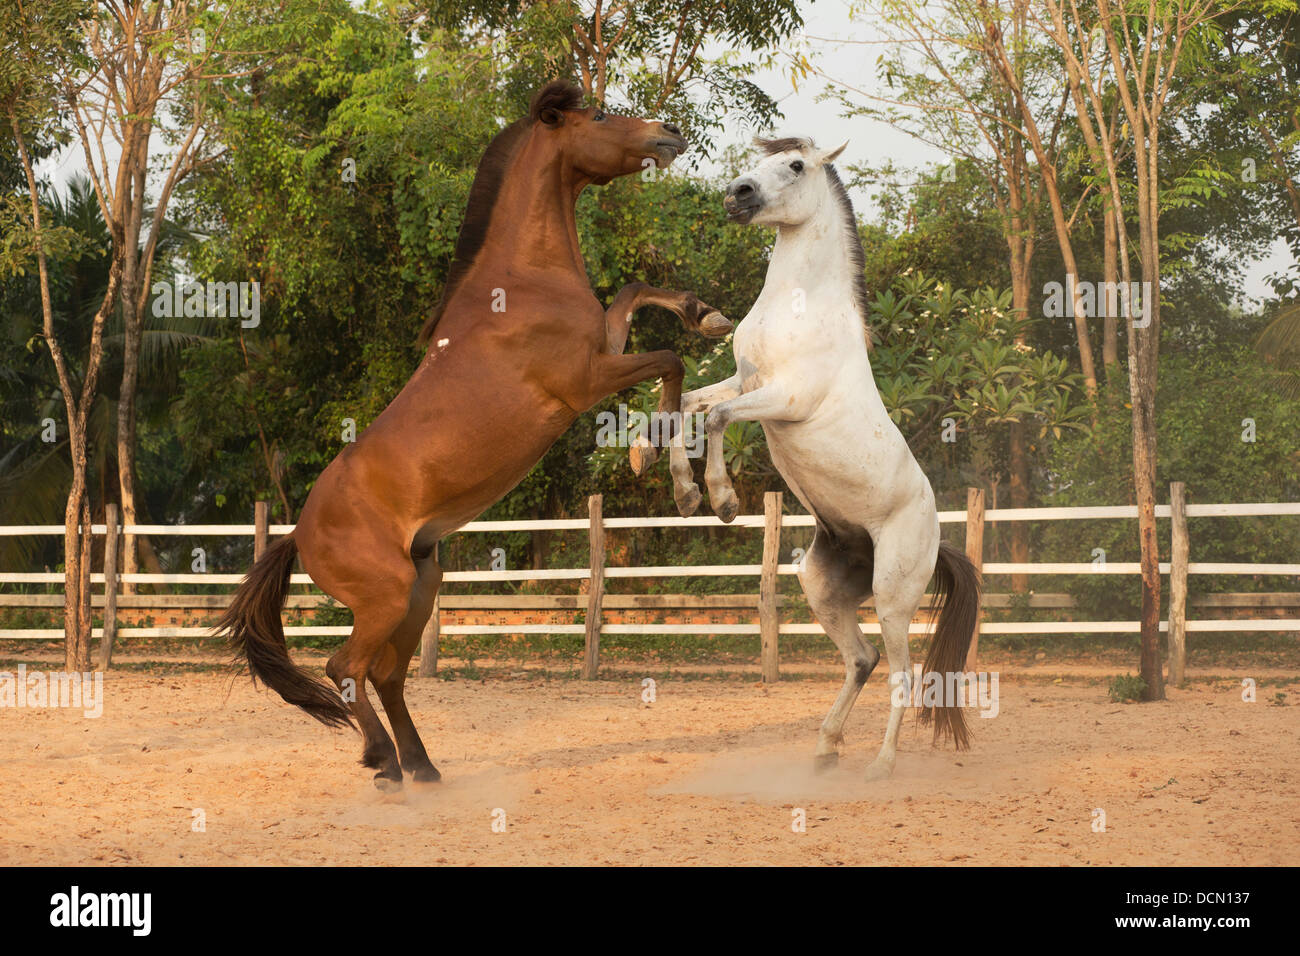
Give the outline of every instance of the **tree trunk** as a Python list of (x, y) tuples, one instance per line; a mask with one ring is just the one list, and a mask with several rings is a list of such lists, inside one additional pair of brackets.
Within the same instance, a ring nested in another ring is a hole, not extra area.
[(547, 565), (547, 557), (549, 552), (550, 532), (543, 530), (535, 530), (531, 532), (530, 548), (532, 569), (537, 570), (544, 569)]
[[(1164, 699), (1163, 675), (1160, 658), (1159, 639), (1161, 580), (1158, 563), (1159, 554), (1155, 510), (1156, 435), (1154, 424), (1154, 397), (1155, 371), (1141, 355), (1142, 347), (1131, 345), (1129, 350), (1131, 373), (1130, 395), (1132, 400), (1134, 485), (1138, 508), (1142, 592), (1141, 615), (1141, 676), (1146, 683), (1145, 700)], [(1150, 330), (1129, 330), (1130, 341), (1144, 337)]]
[(71, 671), (89, 670), (91, 625), (89, 590), (89, 516), (87, 482), (87, 421), (97, 388), (103, 352), (103, 327), (121, 286), (121, 263), (115, 259), (111, 262), (104, 297), (92, 321), (90, 341), (79, 396), (73, 391), (73, 378), (56, 333), (38, 190), (33, 166), (17, 116), (12, 107), (6, 111), (27, 185), (33, 232), (35, 237), (44, 338), (57, 374), (67, 419), (72, 476), (65, 507), (64, 626), (65, 648), (65, 668)]
[[(1109, 307), (1109, 296), (1098, 296), (1099, 306), (1104, 303), (1103, 356), (1103, 364), (1107, 386), (1112, 392), (1118, 376), (1118, 355), (1117, 318)], [(1104, 273), (1103, 278), (1107, 289), (1115, 288), (1118, 281), (1118, 232), (1109, 201), (1103, 206), (1104, 242)]]
[[(1029, 508), (1030, 465), (1026, 444), (1026, 429), (1024, 423), (1014, 422), (1009, 425), (1008, 440), (1010, 503), (1012, 508)], [(1023, 252), (1013, 256), (1012, 281), (1014, 309), (1027, 315), (1030, 295), (1028, 263)], [(1028, 563), (1030, 559), (1028, 522), (1011, 522), (1011, 562), (1016, 563)], [(1029, 589), (1029, 576), (1024, 573), (1016, 573), (1011, 576), (1012, 593), (1027, 593)], [(1026, 338), (1022, 335), (1016, 338), (1022, 344)]]
[[(117, 406), (117, 430), (116, 434), (118, 473), (123, 524), (129, 526), (137, 524), (135, 467), (135, 400), (138, 383), (138, 363), (140, 332), (133, 321), (128, 320), (124, 338), (122, 379)], [(138, 573), (139, 566), (134, 533), (128, 531), (123, 535), (122, 570), (124, 574)], [(123, 593), (136, 594), (136, 584), (124, 582)], [(124, 303), (131, 300), (124, 295)]]
[(64, 604), (65, 670), (71, 672), (87, 671), (89, 664), (89, 621), (82, 620), (83, 604), (81, 599), (82, 561), (89, 561), (89, 556), (83, 553), (82, 535), (79, 527), (86, 497), (85, 482), (85, 470), (86, 460), (83, 442), (73, 441), (72, 445), (73, 477), (65, 508), (64, 549)]
[(1142, 142), (1140, 129), (1135, 131), (1138, 186), (1142, 276), (1150, 291), (1144, 306), (1145, 328), (1135, 329), (1130, 321), (1131, 392), (1134, 431), (1133, 454), (1135, 489), (1139, 513), (1139, 534), (1142, 589), (1141, 638), (1141, 675), (1146, 684), (1144, 700), (1161, 700), (1165, 698), (1163, 671), (1160, 655), (1160, 617), (1161, 579), (1159, 569), (1159, 547), (1155, 514), (1157, 443), (1155, 416), (1158, 346), (1160, 330), (1160, 264), (1158, 244), (1158, 212), (1157, 129), (1151, 128), (1147, 144)]
[(1097, 376), (1086, 316), (1083, 309), (1082, 292), (1078, 284), (1079, 275), (1070, 235), (1070, 226), (1056, 179), (1057, 172), (1053, 156), (1049, 155), (1039, 131), (1033, 107), (1028, 101), (1007, 57), (1000, 34), (990, 37), (987, 53), (1001, 73), (1021, 112), (1025, 133), (1040, 169), (1041, 180), (1048, 198), (1056, 237), (1067, 275), (1074, 277), (1072, 303), (1072, 311), (1080, 357), (1080, 366), (1088, 399), (1095, 399), (1097, 392)]
[[(139, 240), (143, 216), (146, 165), (148, 160), (148, 128), (141, 129), (132, 127), (131, 131), (136, 143), (136, 148), (124, 154), (123, 162), (134, 162), (136, 168), (130, 172), (130, 196), (122, 211), (125, 235), (122, 250), (115, 250), (122, 258), (123, 271), (121, 305), (124, 327), (122, 376), (117, 405), (116, 435), (118, 474), (123, 525), (129, 526), (137, 524), (135, 451), (136, 447), (136, 405), (139, 359), (143, 328), (143, 311), (140, 285), (142, 280), (139, 256)], [(125, 575), (138, 573), (139, 567), (136, 536), (128, 530), (123, 537), (122, 570)], [(125, 583), (122, 593), (131, 594), (138, 592), (135, 584)]]

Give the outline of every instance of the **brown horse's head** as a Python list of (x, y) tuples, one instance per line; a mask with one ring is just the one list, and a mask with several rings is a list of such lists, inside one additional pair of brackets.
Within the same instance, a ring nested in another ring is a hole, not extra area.
[(666, 168), (688, 145), (677, 127), (668, 123), (610, 114), (595, 107), (584, 107), (582, 89), (566, 81), (558, 80), (549, 83), (535, 95), (530, 108), (530, 119), (544, 127), (543, 134), (555, 138), (555, 146), (573, 169), (594, 183), (603, 185), (616, 177), (642, 171), (651, 163), (658, 168)]
[(472, 266), (486, 238), (499, 195), (523, 143), (531, 143), (534, 133), (555, 151), (546, 160), (557, 158), (561, 164), (577, 173), (578, 187), (590, 183), (604, 185), (616, 177), (638, 172), (652, 165), (665, 169), (687, 146), (678, 128), (670, 124), (614, 115), (583, 105), (583, 90), (569, 81), (555, 80), (542, 87), (534, 96), (528, 115), (513, 123), (496, 136), (483, 155), (470, 190), (466, 210), (441, 299), (425, 323), (418, 341), (427, 345), (445, 307)]

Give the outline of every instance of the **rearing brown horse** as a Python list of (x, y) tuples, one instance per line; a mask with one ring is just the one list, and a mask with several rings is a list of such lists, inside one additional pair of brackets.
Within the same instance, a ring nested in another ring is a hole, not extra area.
[[(647, 168), (668, 166), (687, 145), (675, 126), (614, 115), (583, 106), (579, 88), (557, 80), (536, 93), (527, 116), (506, 128), (489, 145), (477, 171), (442, 301), (422, 331), (429, 351), (404, 389), (361, 435), (329, 464), (313, 488), (294, 531), (274, 544), (250, 570), (218, 626), (257, 679), (328, 726), (358, 723), (364, 738), (363, 764), (376, 770), (377, 787), (400, 788), (403, 769), (420, 781), (439, 781), (404, 702), (403, 689), (410, 660), (430, 614), (443, 575), (434, 555), (437, 541), (476, 517), (514, 487), (579, 415), (609, 395), (651, 378), (663, 379), (661, 412), (679, 408), (684, 365), (671, 350), (623, 355), (633, 311), (645, 304), (663, 305), (705, 335), (723, 335), (732, 323), (689, 293), (669, 292), (637, 283), (623, 288), (606, 311), (589, 286), (573, 213), (581, 189)], [(318, 587), (353, 610), (354, 631), (325, 668), (338, 692), (298, 669), (287, 653), (280, 614), (296, 554)], [(378, 694), (397, 740), (395, 747), (365, 692), (367, 678)]]

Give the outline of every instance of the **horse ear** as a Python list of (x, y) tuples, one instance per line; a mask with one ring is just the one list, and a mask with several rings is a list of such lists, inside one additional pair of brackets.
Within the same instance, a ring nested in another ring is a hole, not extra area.
[(547, 107), (540, 110), (538, 114), (538, 120), (545, 125), (549, 127), (554, 128), (561, 126), (564, 122), (563, 111), (553, 108)]
[(827, 164), (833, 162), (846, 148), (849, 141), (845, 141), (841, 146), (830, 152), (823, 154), (820, 161), (823, 164)]

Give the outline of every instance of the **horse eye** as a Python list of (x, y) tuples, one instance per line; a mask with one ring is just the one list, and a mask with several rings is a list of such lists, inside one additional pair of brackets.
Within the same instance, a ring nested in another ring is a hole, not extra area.
[(603, 111), (597, 110), (593, 117), (593, 121), (600, 122), (606, 120), (606, 115)]
[(804, 169), (804, 162), (796, 160), (790, 164), (790, 168), (796, 173), (801, 173)]

